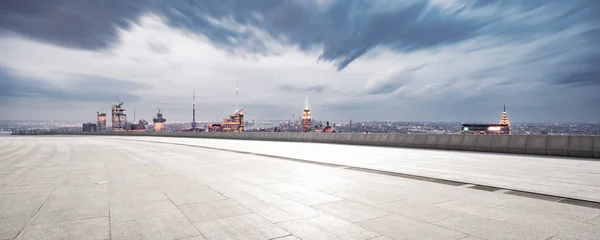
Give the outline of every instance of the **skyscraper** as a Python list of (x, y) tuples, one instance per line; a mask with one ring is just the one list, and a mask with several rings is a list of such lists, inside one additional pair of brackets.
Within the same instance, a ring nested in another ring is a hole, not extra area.
[(124, 114), (125, 109), (123, 106), (123, 102), (114, 105), (112, 105), (112, 125), (113, 131), (123, 131), (125, 130), (125, 126), (127, 123), (127, 118), (125, 112)]
[(311, 115), (308, 104), (308, 97), (306, 97), (305, 106), (305, 108), (303, 112), (302, 121), (302, 126), (303, 132), (309, 132), (311, 131), (312, 121)]
[(499, 123), (500, 125), (504, 125), (508, 126), (510, 132), (510, 123), (508, 119), (506, 111), (506, 106), (504, 102), (504, 104), (503, 111), (500, 122)]
[(222, 131), (229, 132), (244, 132), (244, 123), (245, 125), (244, 116), (244, 110), (239, 108), (239, 89), (237, 85), (236, 86), (236, 109), (234, 113), (223, 119), (221, 125)]
[(106, 113), (103, 113), (97, 112), (97, 130), (100, 131), (105, 131), (106, 129)]
[(157, 116), (153, 119), (154, 127), (154, 131), (157, 132), (161, 132), (165, 130), (165, 124), (166, 120), (167, 119), (163, 118), (163, 114), (161, 112), (159, 108), (158, 111)]

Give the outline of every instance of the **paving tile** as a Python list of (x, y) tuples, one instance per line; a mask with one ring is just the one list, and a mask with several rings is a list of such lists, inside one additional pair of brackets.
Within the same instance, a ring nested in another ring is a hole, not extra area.
[(555, 202), (541, 201), (533, 199), (529, 199), (525, 198), (520, 201), (510, 202), (503, 204), (499, 205), (499, 206), (525, 212), (536, 214), (544, 214), (570, 220), (577, 221), (585, 222), (595, 218), (600, 215), (600, 209), (590, 208), (581, 206), (566, 204)]
[(302, 191), (297, 191), (284, 193), (280, 194), (284, 197), (302, 204), (309, 205), (313, 205), (322, 203), (338, 201), (343, 200), (342, 198), (329, 194), (314, 190), (306, 190)]
[(305, 189), (304, 187), (294, 184), (287, 183), (283, 183), (279, 182), (281, 183), (273, 183), (261, 185), (260, 187), (266, 190), (276, 193), (284, 193), (296, 191), (301, 191)]
[(297, 219), (276, 224), (301, 239), (305, 240), (314, 239), (369, 239), (380, 236), (382, 234), (375, 233), (354, 224), (342, 220), (329, 215), (324, 215), (322, 214), (317, 216), (308, 218)]
[(314, 208), (320, 211), (325, 213), (330, 214), (343, 220), (350, 222), (357, 222), (366, 220), (386, 216), (394, 214), (374, 207), (359, 203), (347, 200), (341, 200), (343, 201), (332, 202), (314, 205)]
[(245, 206), (256, 214), (261, 216), (274, 223), (292, 220), (295, 219), (309, 217), (317, 215), (318, 213), (315, 209), (305, 205), (289, 200), (281, 200), (274, 202), (261, 204), (249, 205)]
[(231, 200), (220, 200), (222, 201), (217, 201), (185, 205), (179, 206), (179, 208), (191, 222), (195, 223), (205, 221), (236, 216), (248, 214), (252, 213), (251, 211), (239, 204)]
[(224, 196), (237, 202), (241, 204), (248, 205), (258, 204), (267, 203), (266, 201), (252, 194), (248, 193), (244, 191), (239, 191), (235, 190), (237, 191), (232, 191), (222, 192)]
[(487, 239), (547, 239), (555, 235), (557, 232), (552, 232), (537, 230), (516, 225), (496, 220), (476, 216), (467, 214), (457, 216), (437, 221), (436, 224), (447, 228), (466, 233), (470, 235)]
[(462, 214), (462, 212), (455, 211), (439, 207), (435, 205), (429, 204), (420, 203), (411, 201), (397, 201), (393, 202), (387, 203), (381, 205), (377, 205), (376, 207), (382, 209), (401, 215), (410, 217), (424, 221), (431, 222)]
[(64, 201), (72, 201), (70, 202), (79, 201), (89, 202), (92, 201), (106, 201), (108, 198), (108, 194), (104, 191), (93, 191), (89, 192), (54, 192), (48, 199), (48, 201), (57, 201), (55, 202)]
[(111, 226), (111, 239), (115, 240), (120, 239), (179, 239), (191, 237), (195, 237), (198, 239), (205, 239), (200, 234), (200, 233), (184, 216), (166, 216), (168, 217), (163, 217), (144, 219), (140, 219), (131, 221), (112, 223)]
[(208, 190), (192, 191), (179, 192), (171, 193), (167, 193), (167, 196), (177, 205), (182, 205), (196, 203), (208, 202), (227, 199), (228, 198), (219, 193), (213, 190), (209, 189)]
[(206, 240), (206, 238), (204, 236), (200, 235), (196, 236), (189, 237), (183, 238), (178, 240)]
[(148, 191), (160, 191), (161, 189), (150, 182), (145, 178), (136, 178), (132, 179), (129, 179), (117, 181), (112, 181), (101, 186), (107, 186), (109, 194), (130, 194), (143, 192)]
[(12, 218), (8, 218), (0, 219), (0, 239), (14, 239), (23, 228), (28, 224), (31, 219), (30, 217), (10, 217)]
[(458, 239), (459, 240), (484, 240), (484, 239), (473, 236), (467, 236), (463, 237)]
[(208, 190), (209, 188), (205, 185), (201, 183), (194, 181), (188, 180), (184, 180), (186, 181), (174, 181), (158, 183), (154, 184), (159, 187), (166, 193), (182, 192), (187, 191), (191, 191)]
[(183, 216), (179, 209), (170, 201), (156, 201), (152, 202), (148, 202), (129, 205), (121, 205), (111, 206), (111, 222), (115, 223), (120, 222), (144, 219), (154, 218)]
[(54, 223), (77, 220), (84, 219), (105, 217), (109, 217), (109, 211), (108, 198), (103, 200), (95, 201), (67, 201), (59, 200), (47, 201), (38, 212), (33, 219), (31, 224), (34, 225)]
[(368, 240), (391, 240), (393, 239), (384, 236), (381, 236), (374, 238)]
[(587, 222), (595, 225), (600, 225), (600, 216), (597, 217)]
[(402, 193), (401, 190), (391, 189), (384, 191), (364, 189), (358, 189), (354, 188), (352, 189), (348, 189), (341, 191), (336, 192), (335, 195), (340, 197), (346, 199), (362, 203), (369, 205), (377, 205), (389, 202), (397, 201), (402, 200), (408, 197), (413, 195), (406, 193)]
[(195, 223), (196, 228), (209, 240), (216, 239), (243, 239), (252, 240), (273, 239), (289, 235), (291, 234), (261, 217), (255, 214), (249, 214), (234, 217), (217, 219), (203, 222)]
[(493, 219), (528, 228), (551, 232), (561, 233), (570, 233), (582, 238), (589, 238), (589, 236), (596, 236), (600, 235), (600, 228), (592, 224), (586, 223), (560, 218), (549, 212), (540, 213), (538, 212), (530, 212), (507, 208), (482, 204), (478, 204), (473, 202), (462, 200), (464, 201), (453, 201), (437, 205), (443, 208), (449, 208), (461, 212), (485, 218)]
[(27, 202), (23, 203), (8, 204), (0, 203), (0, 219), (18, 217), (33, 217), (38, 210), (42, 206), (43, 202), (30, 202), (28, 203)]
[(63, 239), (67, 240), (76, 239), (87, 240), (106, 239), (110, 239), (110, 225), (108, 217), (101, 217), (103, 218), (86, 219), (67, 222), (56, 223), (30, 226), (24, 229), (17, 239)]
[(110, 195), (109, 198), (111, 206), (122, 205), (127, 205), (156, 201), (170, 200), (163, 192), (157, 191), (147, 191), (145, 192), (130, 194), (120, 194)]
[(394, 215), (365, 221), (356, 224), (368, 230), (382, 234), (387, 237), (395, 239), (457, 239), (466, 235), (463, 233), (445, 228), (429, 223), (408, 217), (397, 215)]

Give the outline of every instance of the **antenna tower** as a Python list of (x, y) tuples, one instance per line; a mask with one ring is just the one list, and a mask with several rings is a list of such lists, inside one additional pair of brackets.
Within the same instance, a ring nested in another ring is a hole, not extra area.
[(196, 128), (195, 113), (195, 90), (193, 90), (193, 113), (192, 128)]
[(236, 112), (239, 111), (239, 86), (240, 85), (236, 84)]

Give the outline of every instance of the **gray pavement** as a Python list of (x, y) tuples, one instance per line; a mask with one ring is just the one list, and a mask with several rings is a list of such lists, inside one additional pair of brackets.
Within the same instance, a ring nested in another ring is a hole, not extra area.
[[(108, 137), (22, 137), (2, 136), (0, 142), (0, 239), (550, 239), (597, 239), (600, 234), (600, 209), (556, 202), (552, 198), (538, 199), (444, 184), (260, 156), (171, 144), (142, 142), (142, 138), (115, 139)], [(360, 147), (339, 149), (335, 145), (306, 144), (289, 147), (300, 157), (303, 150), (312, 151), (312, 155), (327, 156), (333, 161), (351, 154), (374, 167), (389, 167), (389, 151), (398, 151), (394, 159), (400, 164), (439, 161), (444, 152), (432, 151), (415, 156), (412, 151)], [(513, 158), (494, 155), (498, 160), (483, 155), (463, 156), (459, 153), (447, 152), (450, 158), (455, 157), (475, 167), (462, 173), (469, 176), (479, 170), (493, 178), (512, 171), (502, 170), (504, 166), (495, 166), (499, 171), (488, 171), (478, 162), (507, 160), (510, 166)], [(571, 185), (586, 187), (581, 176), (568, 176), (580, 168), (587, 168), (590, 181), (597, 167), (592, 161), (571, 160), (571, 166), (562, 175), (546, 176), (547, 180), (572, 179)], [(521, 162), (524, 169), (547, 169), (554, 173), (566, 159), (539, 159), (537, 163)], [(429, 165), (433, 174), (459, 167), (453, 162)], [(208, 140), (152, 138), (156, 140), (209, 145)], [(531, 172), (522, 176), (541, 178), (548, 173)], [(284, 148), (274, 143), (261, 142), (267, 148)], [(245, 141), (240, 147), (258, 146)]]
[(135, 139), (194, 145), (249, 152), (321, 162), (354, 166), (457, 181), (546, 194), (592, 201), (600, 202), (600, 163), (597, 159), (583, 158), (539, 156), (440, 150), (405, 148), (396, 148), (327, 144), (283, 142), (251, 141), (246, 141), (242, 144), (235, 140), (187, 138), (139, 137)]

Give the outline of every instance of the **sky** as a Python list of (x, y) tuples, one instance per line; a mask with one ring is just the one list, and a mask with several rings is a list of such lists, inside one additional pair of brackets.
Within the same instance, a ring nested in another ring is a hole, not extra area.
[(196, 92), (196, 119), (200, 121), (217, 121), (233, 112), (236, 106), (236, 86), (239, 86), (239, 105), (248, 120), (283, 120), (301, 116), (307, 96), (313, 117), (317, 120), (342, 121), (355, 120), (498, 122), (505, 102), (511, 122), (600, 122), (600, 1), (590, 0), (231, 0), (179, 1), (139, 0), (118, 1), (37, 0), (2, 0), (0, 6), (0, 120), (71, 120), (94, 121), (97, 111), (108, 112), (117, 99), (123, 100), (130, 120), (135, 107), (136, 118), (151, 120), (160, 107), (167, 120), (192, 121), (192, 91)]

